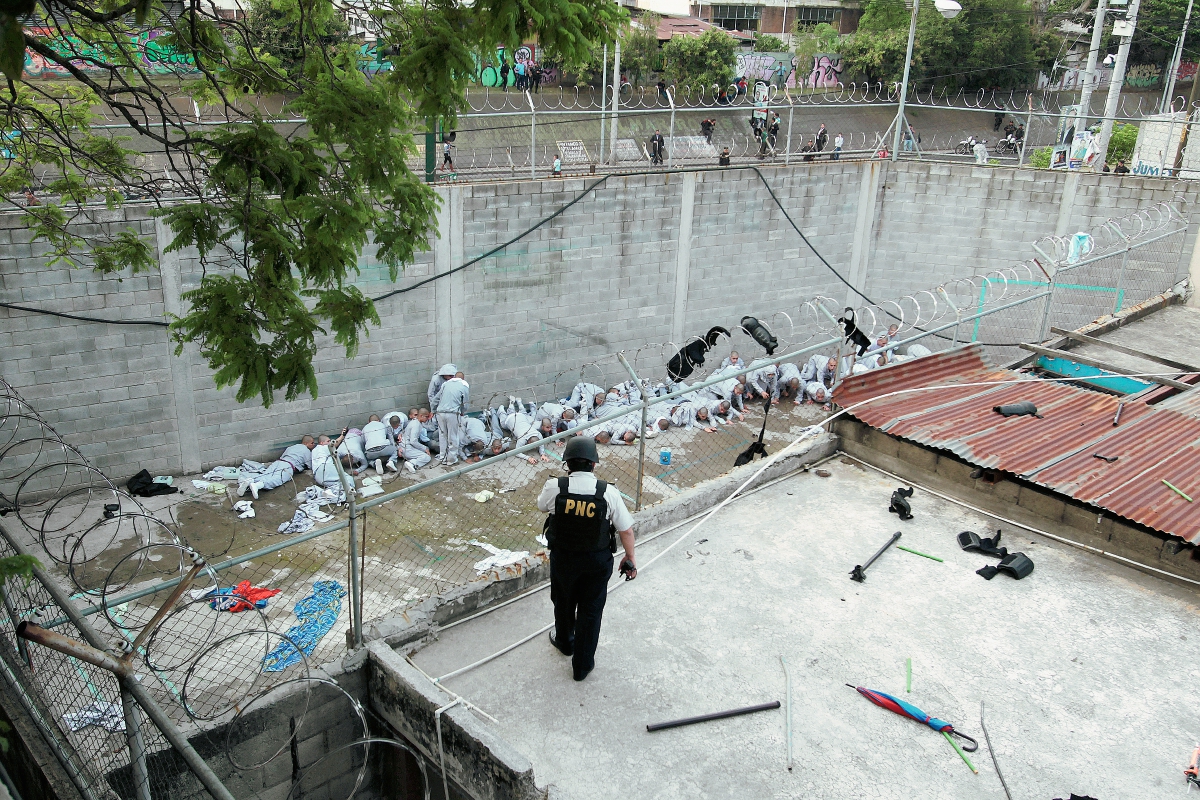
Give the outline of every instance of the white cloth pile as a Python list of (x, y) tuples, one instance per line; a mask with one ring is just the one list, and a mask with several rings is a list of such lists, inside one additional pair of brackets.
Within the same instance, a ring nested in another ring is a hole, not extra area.
[(296, 534), (303, 533), (313, 528), (315, 524), (313, 520), (302, 510), (298, 510), (290, 521), (281, 524), (278, 528), (278, 533), (285, 534)]
[(100, 701), (95, 701), (82, 709), (64, 714), (62, 719), (73, 732), (94, 724), (111, 732), (123, 732), (125, 728), (123, 712), (120, 702), (114, 702), (104, 703)]
[(315, 522), (323, 522), (333, 518), (331, 514), (326, 513), (321, 510), (319, 501), (313, 500), (301, 504), (298, 510)]
[(237, 501), (233, 506), (233, 510), (239, 513), (239, 519), (248, 519), (256, 517), (255, 512), (252, 506), (252, 502), (247, 500)]
[(218, 466), (203, 475), (203, 478), (207, 480), (238, 480), (241, 476), (241, 470), (236, 467), (232, 467)]
[(476, 540), (472, 540), (468, 543), (477, 546), (492, 554), (492, 555), (474, 564), (474, 568), (479, 575), (491, 569), (516, 563), (528, 557), (529, 551), (514, 551), (498, 548), (493, 545), (480, 542)]
[(309, 486), (304, 491), (297, 494), (295, 500), (302, 503), (314, 501), (321, 505), (336, 504), (340, 505), (346, 503), (346, 494), (344, 489), (340, 488), (324, 488), (316, 486)]

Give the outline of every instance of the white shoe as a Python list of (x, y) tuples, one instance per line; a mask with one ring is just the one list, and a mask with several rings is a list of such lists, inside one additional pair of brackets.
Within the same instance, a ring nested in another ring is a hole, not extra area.
[(404, 463), (405, 469), (410, 473), (415, 474), (415, 468), (412, 463), (406, 460)]
[(239, 479), (237, 491), (237, 497), (243, 497), (249, 487), (250, 483), (247, 479), (243, 478)]
[(256, 500), (259, 499), (259, 490), (262, 488), (260, 483), (252, 482), (249, 485), (249, 489), (253, 498)]
[(382, 459), (375, 459), (374, 464), (377, 474), (383, 474), (384, 470), (383, 466)]
[(393, 472), (398, 472), (399, 469), (394, 459), (390, 459), (387, 463), (387, 469)]

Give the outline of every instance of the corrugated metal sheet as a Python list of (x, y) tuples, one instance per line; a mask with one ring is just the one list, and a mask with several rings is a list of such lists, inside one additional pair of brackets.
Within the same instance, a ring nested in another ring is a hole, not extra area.
[[(986, 365), (979, 345), (971, 345), (846, 379), (833, 395), (843, 408), (870, 401), (849, 411), (857, 418), (892, 435), (952, 453), (973, 464), (1007, 472), (1154, 529), (1200, 543), (1200, 509), (1161, 483), (1164, 479), (1200, 501), (1200, 415), (1194, 416), (1164, 407), (1200, 391), (1189, 392), (1155, 406), (1126, 400), (1118, 428), (1111, 425), (1120, 398), (1062, 383), (1034, 379)], [(1042, 417), (1001, 417), (992, 407), (1023, 400), (1034, 401)], [(1111, 464), (1095, 457), (1096, 453), (1119, 459)]]
[[(1173, 410), (1193, 416), (1200, 417), (1200, 387), (1186, 391), (1182, 391), (1160, 402), (1157, 407)], [(1162, 387), (1167, 392), (1173, 391), (1167, 387)], [(1187, 383), (1187, 379), (1180, 379)]]

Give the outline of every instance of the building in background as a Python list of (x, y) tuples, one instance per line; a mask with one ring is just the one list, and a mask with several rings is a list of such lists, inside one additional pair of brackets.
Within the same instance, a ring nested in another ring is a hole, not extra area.
[(805, 0), (801, 3), (787, 0), (768, 0), (762, 3), (703, 3), (690, 5), (691, 15), (727, 30), (777, 35), (789, 42), (791, 33), (797, 22), (802, 25), (831, 24), (841, 35), (855, 32), (862, 14), (861, 3), (856, 0)]

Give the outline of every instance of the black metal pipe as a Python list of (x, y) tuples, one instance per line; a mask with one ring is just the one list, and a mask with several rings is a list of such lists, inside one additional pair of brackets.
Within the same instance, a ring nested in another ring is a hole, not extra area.
[(666, 729), (674, 728), (714, 720), (749, 714), (767, 710), (779, 709), (781, 705), (780, 701), (773, 701), (768, 703), (730, 710), (712, 713), (704, 715), (648, 725), (646, 726), (648, 733)]
[(901, 537), (901, 532), (897, 531), (886, 544), (881, 547), (864, 565), (856, 565), (850, 574), (852, 579), (858, 582), (863, 582), (865, 579), (865, 571), (893, 544)]

